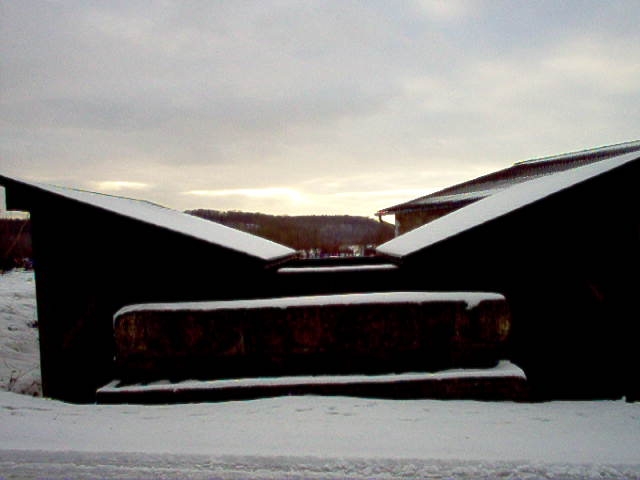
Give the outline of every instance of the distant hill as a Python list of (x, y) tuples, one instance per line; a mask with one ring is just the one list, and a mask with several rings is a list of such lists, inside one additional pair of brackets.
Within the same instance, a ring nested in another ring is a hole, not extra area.
[[(233, 211), (226, 212), (200, 209), (185, 212), (190, 214), (260, 236), (298, 250), (310, 251), (312, 249), (318, 250), (318, 254), (335, 255), (348, 252), (348, 246), (376, 246), (394, 237), (394, 226), (365, 217), (344, 215), (302, 216), (281, 216)], [(25, 219), (11, 219), (1, 218), (0, 223), (0, 272), (18, 266), (29, 266), (32, 255), (31, 234), (31, 222)]]
[(344, 251), (345, 247), (353, 245), (378, 245), (394, 237), (394, 227), (386, 223), (382, 223), (366, 217), (343, 215), (280, 216), (236, 211), (222, 211), (199, 209), (187, 211), (187, 213), (256, 235), (271, 240), (298, 250), (320, 249), (323, 253), (334, 254)]

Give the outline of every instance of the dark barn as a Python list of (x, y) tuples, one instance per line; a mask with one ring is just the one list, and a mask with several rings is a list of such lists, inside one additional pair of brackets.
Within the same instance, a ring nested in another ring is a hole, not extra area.
[[(500, 183), (495, 191), (378, 247), (378, 251), (400, 266), (401, 275), (413, 289), (483, 290), (500, 292), (506, 296), (513, 313), (513, 329), (510, 358), (524, 369), (535, 394), (540, 398), (635, 397), (638, 393), (639, 362), (635, 349), (639, 336), (638, 315), (635, 298), (640, 290), (640, 219), (637, 186), (640, 175), (640, 142), (526, 162), (515, 166), (516, 171), (533, 168), (546, 173), (527, 180), (517, 176), (511, 184), (505, 180), (505, 172), (487, 177)], [(492, 190), (484, 178), (481, 191)]]
[(30, 211), (32, 221), (43, 388), (45, 396), (76, 402), (94, 402), (96, 389), (113, 378), (113, 314), (120, 308), (131, 303), (241, 298), (260, 296), (270, 283), (265, 278), (267, 269), (295, 255), (293, 250), (266, 240), (204, 220), (146, 202), (0, 177), (0, 184), (6, 188), (9, 209)]

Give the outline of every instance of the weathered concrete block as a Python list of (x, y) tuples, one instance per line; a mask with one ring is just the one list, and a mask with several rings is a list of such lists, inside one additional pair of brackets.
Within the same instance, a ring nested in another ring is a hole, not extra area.
[(501, 359), (510, 328), (510, 314), (504, 298), (498, 294), (457, 292), (388, 292), (379, 293), (214, 302), (139, 305), (124, 308), (115, 315), (114, 328), (116, 351), (115, 362), (119, 378), (133, 380), (165, 378), (176, 379), (195, 378), (206, 379), (266, 376), (405, 372), (412, 371), (431, 371), (457, 367), (484, 367), (494, 365)]

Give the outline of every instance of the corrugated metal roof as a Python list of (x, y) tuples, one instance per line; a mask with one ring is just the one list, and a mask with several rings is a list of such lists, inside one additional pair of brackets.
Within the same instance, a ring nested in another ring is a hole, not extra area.
[(591, 162), (572, 169), (566, 169), (553, 175), (545, 175), (529, 181), (520, 183), (465, 207), (457, 210), (400, 236), (378, 247), (377, 251), (383, 254), (402, 258), (464, 232), (496, 219), (555, 194), (632, 162), (640, 161), (640, 152), (622, 153), (617, 151), (601, 162)]
[(452, 186), (431, 194), (381, 210), (376, 215), (384, 215), (397, 213), (405, 211), (426, 210), (446, 207), (457, 208), (490, 196), (514, 185), (520, 183), (551, 174), (579, 167), (615, 156), (640, 150), (640, 140), (613, 145), (518, 162), (508, 168), (459, 184)]

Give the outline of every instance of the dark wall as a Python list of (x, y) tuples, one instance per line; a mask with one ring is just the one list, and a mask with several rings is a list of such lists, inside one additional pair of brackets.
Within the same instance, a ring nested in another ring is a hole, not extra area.
[[(291, 260), (285, 264), (272, 269), (273, 277), (269, 294), (275, 296), (318, 295), (400, 290), (401, 276), (399, 270), (386, 268), (390, 266), (388, 259), (377, 257), (339, 257), (333, 258), (298, 260)], [(334, 267), (347, 267), (351, 270), (341, 270)], [(285, 267), (286, 271), (278, 268)]]
[(396, 235), (401, 235), (415, 229), (436, 219), (448, 214), (473, 202), (471, 201), (466, 203), (460, 202), (453, 204), (446, 204), (439, 208), (430, 207), (430, 208), (423, 210), (418, 209), (409, 211), (395, 213)]
[(434, 289), (463, 289), (496, 291), (505, 294), (513, 311), (512, 358), (524, 368), (536, 394), (541, 398), (560, 397), (617, 397), (637, 391), (638, 361), (632, 350), (638, 338), (638, 312), (633, 300), (640, 290), (638, 275), (640, 264), (640, 218), (634, 184), (639, 174), (637, 165), (631, 164), (562, 192), (474, 229), (457, 235), (403, 259), (402, 274), (415, 288)]
[(242, 254), (85, 205), (46, 194), (31, 192), (29, 198), (33, 230), (43, 386), (44, 395), (69, 401), (92, 402), (97, 387), (112, 379), (113, 347), (112, 316), (120, 307), (132, 303), (222, 299), (251, 297), (259, 294), (268, 283), (265, 279), (264, 262)]

